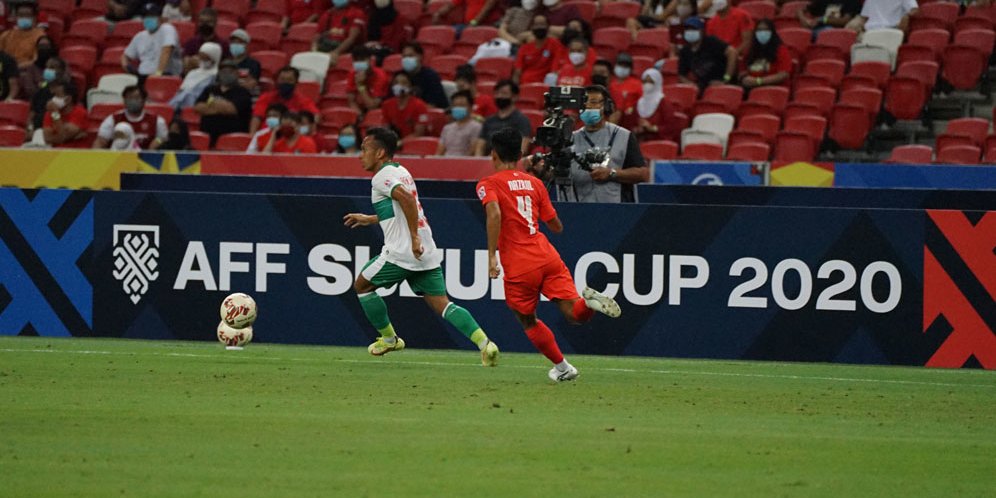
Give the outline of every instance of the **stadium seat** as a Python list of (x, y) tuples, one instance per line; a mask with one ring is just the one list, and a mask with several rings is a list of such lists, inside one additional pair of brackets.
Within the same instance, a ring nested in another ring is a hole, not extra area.
[(149, 102), (151, 103), (146, 103), (145, 108), (146, 111), (161, 117), (168, 123), (172, 120), (176, 109), (166, 103), (161, 103)]
[(259, 21), (246, 25), (245, 29), (250, 36), (251, 40), (248, 49), (252, 53), (262, 50), (273, 50), (280, 46), (283, 30), (282, 26), (279, 23), (270, 21)]
[(779, 35), (783, 42), (790, 50), (795, 59), (802, 60), (808, 49), (811, 44), (812, 38), (812, 32), (808, 29), (797, 27), (782, 29), (778, 30)]
[[(302, 23), (292, 24), (284, 37), (280, 43), (280, 48), (285, 54), (288, 59), (298, 52), (310, 51), (313, 39), (317, 36), (318, 27), (317, 23)], [(253, 53), (253, 58), (257, 57), (257, 53)]]
[(130, 42), (133, 37), (144, 29), (142, 22), (138, 20), (133, 19), (118, 22), (113, 26), (113, 30), (107, 37), (104, 43), (106, 47), (126, 47)]
[(73, 46), (71, 47), (66, 47), (60, 50), (60, 57), (74, 70), (85, 73), (94, 67), (97, 60), (97, 51), (96, 47), (90, 46)]
[(215, 145), (215, 150), (229, 152), (243, 152), (247, 149), (252, 137), (247, 133), (229, 133), (224, 135), (219, 136)]
[(773, 145), (775, 137), (781, 126), (781, 119), (775, 115), (753, 115), (742, 118), (738, 124), (737, 130), (749, 131), (760, 135), (765, 143)]
[(596, 13), (594, 18), (591, 23), (594, 30), (602, 29), (608, 27), (624, 27), (627, 19), (638, 17), (641, 8), (641, 4), (636, 2), (621, 2), (614, 2), (602, 3), (600, 11)]
[(780, 115), (784, 111), (789, 99), (789, 91), (787, 87), (777, 86), (763, 86), (751, 90), (746, 103), (760, 103), (768, 105), (771, 109), (773, 114)]
[(770, 156), (770, 145), (763, 143), (740, 143), (731, 145), (726, 157), (727, 160), (734, 161), (764, 162), (768, 160)]
[(718, 161), (723, 160), (723, 148), (720, 144), (704, 143), (692, 143), (685, 146), (680, 158), (684, 160), (695, 160)]
[(845, 149), (859, 149), (863, 148), (868, 134), (871, 128), (867, 109), (861, 105), (845, 103), (838, 103), (831, 109), (830, 126), (828, 135), (836, 144)]
[[(266, 22), (281, 23), (283, 18), (287, 13), (287, 3), (283, 0), (257, 0), (252, 8), (245, 17), (245, 21), (247, 25), (259, 22)], [(254, 35), (252, 40), (255, 41)]]
[(823, 59), (819, 60), (813, 60), (807, 63), (805, 67), (805, 71), (806, 75), (822, 77), (826, 80), (829, 86), (836, 87), (840, 85), (845, 73), (845, 63), (839, 60)]
[(941, 29), (926, 29), (911, 32), (905, 45), (900, 47), (900, 53), (905, 47), (914, 46), (929, 48), (933, 52), (935, 59), (939, 58), (943, 51), (950, 42), (951, 35), (948, 31)]
[(320, 119), (318, 127), (323, 133), (336, 132), (343, 127), (347, 125), (355, 125), (359, 118), (359, 113), (355, 110), (349, 107), (335, 107), (322, 109), (320, 113)]
[(475, 51), (478, 46), (499, 36), (498, 29), (492, 26), (468, 26), (461, 32), (459, 40), (456, 42), (458, 46), (464, 45), (473, 48)]
[(206, 133), (199, 131), (191, 131), (189, 134), (191, 145), (195, 151), (210, 151), (210, 136)]
[(868, 61), (864, 62), (853, 62), (848, 76), (855, 76), (857, 75), (870, 77), (874, 82), (875, 86), (880, 89), (884, 90), (889, 78), (891, 75), (891, 67), (888, 63), (880, 62), (873, 62)]
[(373, 109), (365, 112), (363, 119), (359, 125), (362, 130), (366, 130), (373, 127), (383, 126), (387, 124), (382, 112), (380, 109)]
[[(224, 1), (214, 2), (212, 6), (217, 12), (219, 21), (224, 20), (230, 21), (239, 24), (246, 18), (250, 10), (250, 0), (225, 0)], [(228, 36), (224, 36), (223, 39), (228, 39)]]
[(932, 93), (937, 81), (939, 70), (939, 63), (931, 61), (914, 61), (902, 63), (896, 71), (895, 76), (910, 77), (916, 79), (922, 83), (926, 89), (926, 92), (928, 96)]
[(798, 11), (803, 10), (808, 7), (809, 2), (805, 0), (795, 0), (783, 3), (777, 15), (780, 17), (785, 17), (796, 18)]
[(843, 79), (840, 86), (840, 90), (843, 91), (856, 88), (872, 88), (879, 89), (876, 80), (870, 76), (861, 74), (848, 74)]
[(728, 151), (733, 147), (740, 144), (751, 143), (769, 144), (769, 143), (762, 134), (756, 131), (747, 129), (735, 129), (728, 135), (727, 142), (727, 149)]
[(940, 58), (933, 48), (925, 46), (908, 44), (905, 44), (900, 47), (897, 57), (897, 65), (901, 65), (908, 62), (919, 61), (924, 61), (939, 62)]
[(725, 147), (729, 133), (733, 130), (735, 121), (734, 116), (723, 113), (708, 113), (696, 115), (693, 119), (691, 127), (692, 130), (709, 132), (720, 138), (721, 142)]
[(95, 89), (112, 93), (118, 96), (120, 96), (126, 86), (138, 85), (138, 77), (134, 75), (122, 73), (120, 74), (114, 74), (105, 76), (100, 79), (96, 88)]
[(816, 42), (807, 49), (806, 60), (811, 61), (823, 59), (832, 59), (847, 62), (851, 52), (851, 47), (855, 43), (857, 36), (855, 32), (848, 29), (838, 28), (830, 28), (822, 31), (817, 35)]
[(987, 164), (996, 164), (996, 136), (987, 137), (986, 145), (984, 153), (984, 162)]
[(694, 106), (699, 92), (698, 87), (692, 84), (684, 83), (669, 85), (663, 87), (664, 99), (665, 100), (677, 106), (683, 112), (690, 113)]
[(792, 104), (810, 104), (816, 106), (822, 116), (829, 116), (830, 111), (836, 99), (837, 93), (835, 89), (830, 87), (815, 87), (800, 89), (794, 93)]
[(666, 140), (654, 140), (640, 143), (641, 152), (646, 159), (651, 160), (672, 160), (678, 158), (678, 144), (674, 142)]
[(929, 146), (923, 145), (906, 145), (895, 147), (891, 152), (889, 157), (884, 162), (891, 163), (920, 164), (931, 164), (933, 157), (933, 151)]
[(974, 141), (970, 135), (962, 134), (945, 133), (937, 136), (935, 140), (935, 149), (938, 153), (950, 147), (959, 146), (975, 146)]
[(181, 119), (186, 122), (188, 126), (191, 131), (195, 131), (199, 130), (200, 118), (200, 114), (195, 111), (193, 107), (189, 107), (181, 110)]
[[(876, 46), (884, 48), (887, 52), (889, 56), (889, 62), (894, 68), (899, 46), (902, 45), (904, 38), (904, 32), (898, 29), (886, 28), (880, 28), (867, 31), (862, 34), (860, 45), (867, 46)], [(854, 54), (852, 51), (852, 63), (855, 62)]]
[(912, 120), (919, 119), (927, 103), (929, 94), (922, 83), (914, 78), (901, 76), (895, 76), (889, 79), (885, 95), (884, 109), (895, 118), (901, 120)]
[(399, 15), (405, 20), (407, 24), (415, 24), (420, 18), (423, 8), (423, 2), (419, 0), (395, 0), (393, 4)]
[(85, 19), (76, 21), (70, 24), (68, 32), (64, 33), (62, 40), (63, 46), (68, 47), (78, 45), (90, 45), (96, 47), (103, 44), (109, 32), (109, 24), (103, 19), (93, 18), (95, 19)]
[[(182, 45), (191, 39), (192, 39), (196, 31), (196, 25), (191, 21), (179, 21), (171, 23), (175, 28)], [(219, 33), (218, 29), (225, 29), (226, 24), (231, 24), (227, 21), (219, 20), (215, 30)], [(234, 27), (229, 29), (235, 30)], [(228, 31), (230, 35), (232, 31)]]
[(955, 164), (974, 165), (979, 164), (981, 152), (981, 148), (971, 145), (959, 145), (948, 147), (937, 153), (936, 163), (947, 164)]
[(284, 52), (275, 50), (269, 51), (261, 51), (253, 53), (252, 56), (260, 63), (262, 75), (270, 78), (274, 78), (279, 70), (287, 65), (288, 57)]
[(91, 107), (88, 112), (88, 118), (91, 124), (99, 126), (102, 121), (108, 116), (124, 108), (124, 104), (120, 102), (118, 103), (105, 103), (97, 104)]
[(384, 58), (381, 64), (382, 69), (390, 74), (392, 74), (402, 70), (401, 59), (401, 54), (392, 54), (385, 57)]
[(819, 116), (799, 116), (786, 119), (784, 129), (787, 131), (793, 131), (805, 133), (812, 139), (813, 149), (814, 153), (818, 153), (820, 149), (826, 132), (827, 124), (826, 118)]
[(329, 54), (321, 52), (302, 52), (293, 55), (290, 62), (290, 66), (297, 68), (301, 73), (301, 77), (300, 81), (317, 81), (322, 84), (331, 64), (331, 60)]
[(772, 19), (775, 17), (777, 7), (773, 2), (752, 0), (738, 4), (739, 7), (749, 13), (755, 22), (764, 19)]
[(874, 45), (856, 44), (852, 47), (850, 57), (852, 63), (857, 62), (866, 62), (870, 61), (881, 62), (885, 62), (891, 66), (895, 58), (886, 48)]
[(429, 46), (438, 48), (438, 53), (447, 53), (455, 45), (456, 37), (456, 31), (452, 26), (444, 25), (435, 25), (431, 26), (424, 26), (417, 32), (416, 40), (424, 47)]
[(632, 36), (629, 30), (624, 27), (606, 27), (594, 31), (592, 37), (592, 44), (601, 55), (603, 50), (608, 50), (607, 59), (614, 60), (616, 55), (620, 52), (625, 52), (632, 40)]
[(699, 102), (708, 102), (721, 104), (726, 114), (735, 114), (743, 100), (743, 87), (732, 85), (722, 84), (724, 85), (713, 85), (706, 87)]
[(638, 30), (636, 39), (629, 46), (628, 50), (631, 55), (635, 56), (649, 56), (657, 60), (670, 54), (670, 41), (668, 29), (664, 28), (650, 28)]
[(598, 8), (598, 4), (589, 0), (570, 0), (572, 1), (565, 2), (564, 5), (570, 5), (577, 9), (580, 15), (580, 18), (590, 25), (593, 21)]
[(972, 144), (981, 147), (985, 141), (988, 133), (990, 124), (989, 121), (982, 118), (960, 118), (949, 121), (944, 134), (959, 134), (968, 136), (972, 139)]
[[(963, 31), (975, 29), (992, 30), (994, 29), (994, 25), (991, 19), (985, 18), (963, 15), (956, 19), (954, 31), (958, 33)], [(970, 11), (971, 9), (967, 9), (966, 13)]]
[(538, 127), (542, 125), (545, 116), (543, 111), (535, 109), (520, 109), (520, 112), (529, 120), (531, 129), (534, 130)]
[(910, 30), (914, 32), (923, 29), (940, 28), (950, 32), (953, 29), (955, 20), (958, 16), (960, 7), (958, 3), (950, 2), (933, 2), (919, 6), (918, 13), (910, 18)]
[(0, 147), (20, 147), (26, 140), (26, 130), (20, 126), (4, 125), (0, 127)]
[(954, 35), (953, 44), (971, 46), (980, 49), (985, 59), (989, 59), (992, 54), (994, 44), (996, 44), (996, 33), (991, 29), (972, 29), (958, 32)]
[(20, 100), (0, 101), (0, 125), (5, 125), (24, 126), (27, 122), (28, 117), (30, 110), (30, 103)]
[(438, 149), (439, 141), (438, 137), (426, 137), (409, 137), (403, 139), (402, 146), (400, 150), (400, 154), (405, 155), (417, 155), (430, 156), (435, 155)]
[(491, 57), (478, 59), (475, 65), (475, 70), (478, 76), (485, 75), (492, 75), (498, 80), (510, 78), (514, 67), (514, 63), (512, 59), (504, 57)]
[(874, 124), (875, 120), (880, 112), (882, 103), (882, 91), (870, 88), (856, 88), (841, 92), (839, 102), (845, 104), (854, 104), (859, 105), (866, 109), (867, 117), (870, 124)]
[(437, 55), (430, 61), (429, 66), (437, 72), (443, 80), (454, 80), (456, 73), (458, 67), (467, 63), (468, 59), (464, 56), (453, 54), (447, 55)]
[[(416, 25), (424, 27), (431, 25), (433, 14), (441, 9), (445, 5), (451, 3), (450, 0), (430, 0), (426, 5)], [(450, 25), (462, 24), (464, 21), (464, 5), (459, 5), (451, 9), (448, 15), (439, 21), (443, 24)]]
[(427, 130), (427, 134), (436, 137), (440, 135), (443, 127), (449, 122), (449, 114), (444, 110), (430, 107), (427, 112), (428, 117)]
[(776, 135), (774, 154), (774, 161), (788, 161), (792, 162), (801, 161), (806, 162), (811, 161), (815, 158), (816, 152), (810, 135), (803, 132), (783, 130)]
[(983, 51), (973, 46), (957, 45), (949, 45), (943, 52), (942, 78), (957, 90), (970, 90), (975, 88), (988, 65), (988, 61), (984, 57)]

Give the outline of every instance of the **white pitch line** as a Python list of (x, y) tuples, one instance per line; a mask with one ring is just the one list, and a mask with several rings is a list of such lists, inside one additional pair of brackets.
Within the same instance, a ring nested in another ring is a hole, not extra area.
[[(761, 374), (680, 370), (641, 369), (585, 367), (585, 370), (625, 373), (672, 375), (689, 375), (775, 379), (866, 383), (934, 386), (941, 387), (965, 387), (996, 388), (996, 384), (965, 384), (885, 379), (811, 376), (780, 374)], [(138, 352), (125, 352), (90, 350), (17, 349), (13, 348), (3, 348), (0, 352), (33, 353), (56, 353), (90, 355), (153, 356), (202, 358), (216, 359), (228, 354), (220, 352), (216, 354)], [(371, 364), (381, 361), (374, 359), (367, 360), (345, 359), (320, 359), (261, 357), (246, 357), (251, 360), (317, 362), (332, 361), (344, 363)], [(434, 366), (479, 367), (478, 364), (447, 362), (415, 361), (400, 359), (391, 361), (396, 364)], [(535, 366), (504, 366), (504, 368), (535, 369)]]

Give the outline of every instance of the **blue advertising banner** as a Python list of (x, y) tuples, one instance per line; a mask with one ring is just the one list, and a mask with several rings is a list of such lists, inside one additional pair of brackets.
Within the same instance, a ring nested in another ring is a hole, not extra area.
[[(558, 333), (565, 351), (596, 354), (839, 362), (996, 368), (996, 269), (996, 212), (986, 212), (669, 205), (600, 205), (556, 204), (566, 232), (551, 237), (581, 288), (588, 284), (617, 298), (624, 313), (618, 320), (598, 316), (583, 326), (568, 326), (551, 304), (540, 304), (540, 316)], [(0, 330), (2, 334), (96, 336), (214, 340), (221, 300), (231, 292), (245, 292), (256, 298), (260, 313), (254, 329), (256, 341), (364, 346), (376, 337), (351, 288), (356, 274), (382, 246), (379, 228), (348, 229), (341, 222), (347, 212), (372, 212), (369, 198), (234, 194), (170, 193), (0, 189)], [(504, 302), (502, 282), (488, 279), (483, 210), (478, 201), (425, 199), (423, 205), (438, 245), (445, 250), (443, 269), (450, 298), (468, 308), (505, 351), (534, 351)], [(396, 329), (413, 348), (472, 348), (471, 343), (431, 312), (406, 284), (383, 291)]]
[(715, 185), (763, 185), (763, 175), (753, 163), (722, 162), (695, 162), (673, 161), (653, 161), (653, 183), (660, 184)]
[(985, 189), (996, 189), (996, 167), (992, 166), (924, 165), (838, 163), (835, 165), (834, 186), (841, 187), (919, 188), (968, 189), (980, 190)]

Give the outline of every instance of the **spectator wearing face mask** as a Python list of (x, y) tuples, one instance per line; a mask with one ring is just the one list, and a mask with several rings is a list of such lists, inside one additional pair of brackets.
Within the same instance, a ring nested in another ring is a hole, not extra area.
[[(143, 8), (143, 25), (145, 29), (134, 36), (123, 53), (121, 63), (123, 69), (127, 72), (138, 73), (141, 82), (149, 75), (180, 75), (182, 71), (182, 63), (180, 43), (176, 29), (168, 23), (162, 23), (160, 18), (162, 10), (158, 4), (150, 3)], [(138, 66), (135, 70), (131, 68), (130, 60), (138, 60)]]
[(597, 53), (592, 46), (591, 30), (589, 25), (580, 19), (575, 19), (570, 22), (565, 29), (559, 40), (564, 48), (560, 53), (559, 58), (554, 60), (554, 68), (560, 68), (570, 63), (568, 55), (568, 45), (576, 38), (581, 38), (587, 47), (586, 61), (588, 66), (592, 66), (598, 57)]
[[(36, 55), (34, 61), (30, 64), (21, 66), (18, 77), (19, 96), (29, 101), (45, 82), (44, 78), (48, 60), (58, 53), (51, 38), (46, 35), (38, 39), (36, 47)], [(2, 65), (0, 69), (0, 76), (11, 69), (18, 70), (16, 62), (7, 54), (0, 52), (0, 61)], [(10, 61), (3, 60), (5, 55)], [(0, 80), (0, 85), (4, 84)]]
[(259, 81), (262, 69), (259, 61), (251, 57), (248, 51), (248, 47), (251, 40), (250, 35), (243, 29), (236, 29), (230, 34), (229, 50), (238, 69), (239, 73), (239, 84), (248, 90), (255, 96), (258, 94), (259, 86)]
[(42, 73), (42, 82), (37, 92), (35, 92), (31, 99), (28, 120), (28, 131), (41, 128), (47, 104), (52, 99), (51, 84), (57, 81), (67, 84), (67, 91), (73, 95), (79, 95), (78, 90), (71, 80), (67, 65), (62, 59), (53, 56), (48, 59), (45, 70)]
[(374, 43), (393, 52), (400, 52), (402, 45), (411, 37), (407, 31), (408, 22), (405, 18), (400, 16), (392, 0), (374, 0), (373, 7), (370, 11), (366, 36), (368, 44)]
[(198, 16), (197, 33), (183, 44), (183, 52), (184, 66), (187, 71), (197, 68), (201, 62), (199, 56), (201, 48), (204, 44), (209, 42), (214, 43), (220, 46), (222, 57), (227, 57), (229, 53), (229, 43), (217, 35), (216, 30), (218, 19), (218, 14), (212, 7), (206, 7), (199, 12)]
[(164, 118), (144, 109), (147, 97), (144, 88), (136, 85), (125, 87), (122, 93), (125, 108), (108, 116), (102, 121), (95, 140), (91, 146), (96, 149), (107, 149), (113, 139), (115, 126), (120, 123), (128, 123), (134, 132), (134, 140), (142, 150), (158, 150), (168, 137), (168, 128)]
[(301, 119), (299, 113), (287, 112), (281, 118), (279, 126), (263, 148), (261, 152), (265, 154), (277, 153), (282, 154), (313, 154), (317, 153), (317, 147), (314, 141), (308, 136), (301, 133)]
[(608, 89), (613, 70), (612, 64), (608, 61), (603, 59), (600, 59), (595, 61), (592, 68), (592, 85), (599, 85)]
[(239, 85), (238, 69), (234, 62), (230, 60), (221, 62), (215, 84), (207, 88), (200, 94), (194, 107), (195, 111), (200, 115), (200, 130), (210, 135), (212, 148), (218, 137), (228, 133), (248, 133), (250, 120), (252, 116), (252, 97), (248, 90)]
[(121, 151), (137, 151), (141, 149), (135, 140), (134, 131), (130, 124), (126, 122), (121, 122), (114, 125), (112, 139), (109, 148), (110, 150)]
[(461, 65), (457, 69), (454, 81), (458, 91), (465, 91), (469, 93), (473, 102), (472, 111), (473, 115), (480, 119), (489, 117), (497, 112), (497, 107), (494, 99), (491, 95), (478, 93), (476, 86), (476, 73), (471, 65)]
[(311, 113), (306, 111), (299, 112), (300, 120), (299, 132), (302, 136), (306, 136), (313, 140), (316, 146), (318, 153), (322, 153), (329, 152), (333, 145), (328, 142), (323, 136), (317, 133), (317, 129), (315, 116)]
[(14, 10), (16, 18), (16, 26), (0, 33), (0, 50), (14, 58), (17, 65), (23, 65), (30, 64), (36, 58), (38, 39), (45, 35), (45, 31), (37, 25), (37, 3), (20, 3)]
[(616, 64), (613, 69), (613, 75), (608, 88), (616, 107), (614, 114), (606, 117), (610, 122), (618, 123), (622, 114), (633, 113), (637, 102), (642, 95), (643, 88), (641, 80), (632, 74), (633, 59), (628, 53), (620, 53), (617, 57)]
[(347, 124), (340, 129), (335, 150), (333, 152), (334, 155), (359, 155), (361, 151), (359, 145), (363, 141), (359, 131), (355, 125)]
[(714, 0), (713, 4), (717, 11), (715, 15), (706, 22), (706, 34), (717, 37), (728, 45), (735, 48), (740, 53), (745, 53), (752, 43), (754, 24), (752, 17), (746, 10), (729, 5), (728, 0)]
[(559, 86), (569, 86), (584, 87), (591, 84), (592, 69), (594, 61), (589, 59), (589, 52), (587, 43), (582, 37), (578, 36), (571, 40), (567, 45), (568, 55), (568, 63), (562, 66), (558, 72), (558, 77), (556, 83)]
[(439, 144), (436, 155), (441, 156), (468, 156), (472, 155), (474, 145), (481, 132), (482, 124), (472, 118), (471, 110), (473, 106), (473, 99), (469, 92), (463, 91), (454, 94), (451, 98), (451, 106), (450, 111), (453, 121), (444, 126), (441, 132)]
[(412, 81), (409, 75), (403, 71), (395, 74), (392, 80), (392, 91), (393, 97), (384, 101), (381, 108), (386, 121), (401, 139), (423, 136), (426, 132), (427, 126), (429, 122), (428, 109), (425, 102), (414, 94), (414, 89)]
[(492, 134), (502, 128), (511, 127), (517, 128), (523, 137), (522, 148), (523, 154), (529, 149), (532, 130), (529, 119), (516, 108), (516, 100), (519, 94), (519, 86), (511, 80), (502, 80), (497, 83), (494, 88), (495, 103), (498, 108), (498, 112), (488, 118), (483, 122), (481, 132), (476, 142), (473, 155), (478, 156), (491, 155), (490, 140)]
[(436, 71), (424, 65), (424, 50), (418, 42), (409, 42), (402, 47), (402, 68), (409, 76), (414, 86), (415, 95), (428, 104), (438, 108), (447, 108), (449, 103), (442, 85), (440, 76)]
[(685, 27), (684, 22), (689, 18), (698, 16), (698, 7), (699, 3), (694, 0), (672, 0), (673, 10), (673, 15), (667, 16), (667, 23), (669, 31), (670, 49), (670, 56), (677, 57), (681, 49), (685, 46), (686, 42), (683, 35)]
[(200, 95), (209, 87), (214, 84), (217, 73), (222, 51), (220, 45), (212, 42), (207, 42), (202, 45), (197, 56), (198, 67), (188, 72), (176, 93), (169, 103), (170, 107), (183, 109), (193, 107)]
[(284, 105), (292, 112), (308, 111), (316, 115), (320, 112), (313, 100), (299, 92), (296, 88), (300, 73), (295, 67), (287, 66), (279, 71), (276, 78), (276, 89), (263, 93), (255, 103), (253, 111), (253, 117), (250, 127), (250, 134), (258, 131), (267, 110), (272, 103), (279, 103)]
[(681, 82), (697, 84), (701, 90), (713, 83), (725, 83), (731, 80), (736, 71), (738, 54), (736, 50), (714, 36), (704, 35), (704, 23), (698, 17), (692, 17), (685, 21), (684, 35), (687, 45), (679, 52), (679, 65), (678, 72)]
[(518, 84), (538, 83), (543, 82), (547, 74), (554, 70), (553, 63), (560, 55), (564, 48), (557, 39), (549, 35), (549, 26), (546, 16), (541, 14), (534, 16), (531, 28), (534, 40), (524, 44), (518, 50), (512, 79)]
[(526, 42), (533, 16), (537, 11), (539, 0), (521, 0), (521, 7), (512, 7), (506, 10), (504, 15), (499, 25), (499, 37), (514, 45), (518, 45)]
[(288, 112), (288, 108), (284, 105), (279, 103), (271, 103), (265, 110), (262, 129), (254, 132), (246, 151), (252, 153), (259, 152), (267, 143), (270, 139), (273, 133), (280, 125), (281, 117)]
[(683, 128), (683, 120), (678, 119), (677, 114), (680, 110), (675, 104), (664, 100), (663, 85), (663, 76), (656, 68), (649, 68), (643, 72), (643, 95), (638, 101), (634, 112), (623, 116), (620, 125), (637, 133), (639, 140), (669, 140), (680, 143), (680, 135)]
[(332, 67), (336, 64), (339, 55), (349, 53), (354, 45), (364, 43), (363, 36), (367, 23), (367, 17), (363, 10), (349, 0), (332, 0), (332, 7), (320, 16), (318, 23), (318, 34), (314, 40), (312, 50), (330, 53)]
[(787, 84), (793, 65), (791, 54), (778, 35), (772, 21), (768, 19), (763, 19), (757, 23), (752, 45), (744, 60), (739, 80), (741, 85), (748, 90), (759, 86), (778, 85)]
[(376, 66), (374, 54), (368, 47), (361, 45), (354, 48), (352, 52), (353, 68), (346, 78), (347, 82), (346, 93), (347, 100), (350, 107), (361, 113), (371, 109), (379, 108), (383, 99), (389, 95), (391, 79), (384, 70)]
[(50, 86), (53, 95), (46, 107), (46, 112), (43, 119), (42, 134), (45, 145), (61, 148), (84, 148), (88, 147), (86, 128), (88, 123), (87, 112), (84, 106), (77, 105), (75, 96), (69, 92), (65, 83), (60, 81), (55, 81)]

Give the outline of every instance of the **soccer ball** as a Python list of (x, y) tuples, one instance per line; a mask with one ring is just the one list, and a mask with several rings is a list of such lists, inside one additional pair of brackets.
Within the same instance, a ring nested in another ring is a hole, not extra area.
[(257, 313), (257, 307), (255, 302), (249, 295), (242, 293), (235, 293), (228, 296), (224, 299), (220, 308), (220, 315), (223, 322), (229, 326), (236, 329), (241, 329), (252, 325), (256, 319)]
[(251, 326), (247, 326), (242, 328), (237, 329), (230, 326), (223, 321), (219, 323), (217, 330), (217, 336), (218, 340), (229, 348), (240, 348), (249, 343), (253, 337), (253, 330)]

